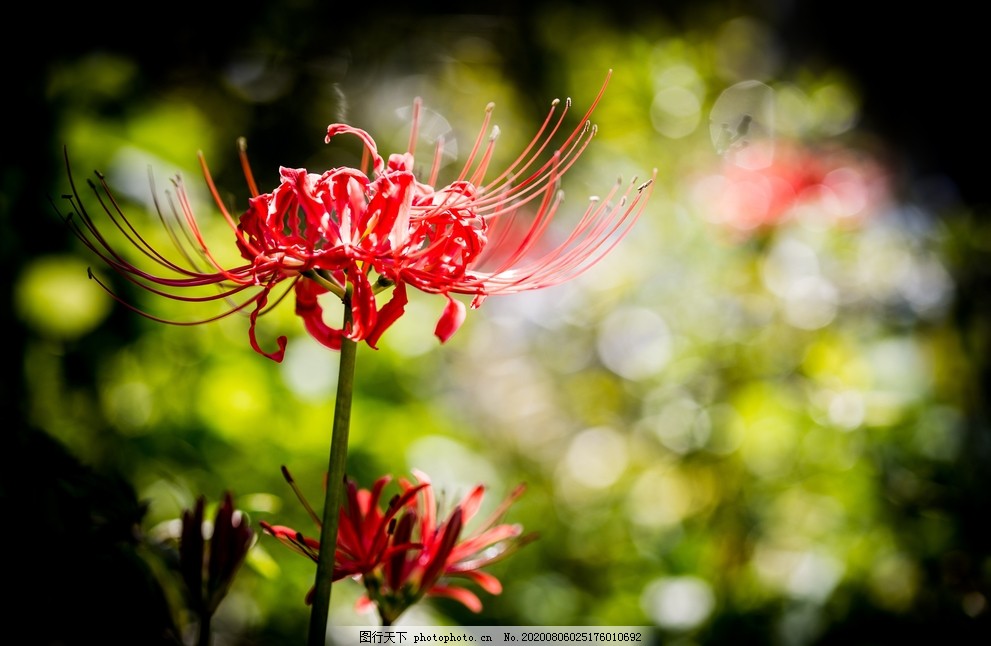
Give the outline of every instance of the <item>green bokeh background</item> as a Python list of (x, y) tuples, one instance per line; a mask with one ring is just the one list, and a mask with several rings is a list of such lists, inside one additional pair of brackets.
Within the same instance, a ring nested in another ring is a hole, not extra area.
[[(587, 197), (658, 168), (656, 192), (632, 235), (604, 262), (575, 282), (545, 291), (489, 299), (443, 347), (431, 335), (444, 301), (419, 293), (376, 351), (360, 347), (348, 472), (366, 487), (382, 473), (428, 472), (449, 501), (484, 481), (490, 508), (521, 480), (529, 487), (508, 517), (542, 538), (492, 569), (506, 587), (476, 615), (448, 602), (424, 602), (405, 618), (406, 624), (653, 625), (670, 644), (887, 644), (919, 639), (978, 644), (990, 634), (991, 536), (988, 532), (987, 271), (991, 235), (982, 201), (963, 198), (921, 149), (895, 137), (856, 66), (813, 50), (769, 4), (709, 3), (622, 12), (603, 6), (537, 2), (505, 11), (347, 14), (317, 3), (297, 2), (196, 24), (191, 4), (114, 32), (62, 26), (47, 36), (47, 53), (14, 73), (24, 97), (4, 154), (2, 200), (9, 347), (4, 402), (9, 437), (2, 492), (22, 591), (10, 614), (33, 618), (42, 643), (152, 643), (169, 613), (186, 623), (158, 541), (199, 494), (215, 501), (228, 489), (251, 518), (309, 529), (308, 520), (280, 476), (286, 464), (312, 500), (321, 498), (338, 357), (307, 338), (288, 304), (259, 326), (262, 344), (289, 335), (287, 360), (278, 366), (250, 350), (243, 316), (193, 328), (159, 325), (118, 306), (86, 274), (89, 266), (142, 308), (182, 321), (211, 315), (131, 289), (73, 239), (50, 203), (68, 190), (62, 147), (66, 146), (77, 183), (99, 168), (155, 243), (148, 176), (161, 192), (181, 172), (213, 239), (224, 245), (225, 226), (201, 183), (195, 153), (202, 150), (228, 203), (242, 206), (247, 196), (234, 141), (244, 135), (261, 190), (275, 186), (279, 165), (317, 170), (357, 162), (353, 149), (322, 144), (326, 124), (343, 120), (372, 132), (382, 153), (405, 151), (410, 101), (421, 96), (430, 116), (424, 135), (446, 134), (451, 177), (473, 142), (487, 102), (494, 101), (504, 164), (530, 140), (553, 98), (571, 96), (579, 116), (613, 68), (608, 92), (594, 115), (598, 136), (565, 181), (565, 213), (581, 213)], [(817, 166), (846, 172), (851, 195), (814, 183), (764, 228), (740, 223), (760, 202), (737, 208), (725, 199), (737, 168), (714, 147), (707, 120), (721, 91), (751, 79), (773, 89), (776, 158), (793, 179)], [(217, 644), (298, 644), (305, 634), (311, 565), (262, 536), (216, 619)], [(360, 587), (344, 581), (333, 589), (332, 624), (375, 623), (352, 609)]]

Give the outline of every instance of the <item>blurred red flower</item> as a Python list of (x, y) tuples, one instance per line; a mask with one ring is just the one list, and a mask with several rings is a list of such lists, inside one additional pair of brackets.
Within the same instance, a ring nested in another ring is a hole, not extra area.
[[(473, 295), (472, 307), (478, 307), (487, 295), (545, 288), (573, 278), (595, 264), (627, 233), (645, 205), (652, 180), (640, 185), (614, 186), (602, 200), (592, 200), (569, 236), (561, 242), (549, 242), (547, 232), (563, 197), (558, 183), (588, 145), (596, 130), (588, 120), (605, 89), (605, 83), (580, 123), (551, 153), (545, 154), (562, 125), (571, 102), (554, 102), (542, 126), (515, 162), (492, 179), (485, 180), (499, 130), (490, 126), (492, 106), (487, 107), (483, 125), (462, 171), (452, 183), (437, 189), (438, 155), (424, 184), (413, 173), (420, 107), (416, 101), (408, 151), (382, 159), (369, 133), (342, 123), (328, 126), (326, 142), (344, 133), (361, 139), (372, 173), (342, 166), (318, 174), (302, 169), (280, 168), (280, 183), (272, 192), (259, 194), (241, 142), (242, 165), (251, 195), (247, 209), (236, 221), (224, 205), (201, 156), (201, 166), (214, 200), (233, 232), (242, 261), (228, 266), (206, 244), (181, 179), (176, 178), (171, 218), (158, 214), (184, 259), (177, 263), (151, 246), (126, 217), (102, 175), (90, 185), (114, 227), (156, 267), (147, 271), (120, 254), (87, 210), (71, 176), (70, 214), (66, 218), (79, 238), (108, 265), (133, 283), (155, 294), (186, 302), (224, 301), (225, 312), (205, 320), (181, 323), (152, 315), (114, 295), (123, 304), (154, 320), (185, 325), (204, 323), (240, 311), (250, 312), (249, 341), (256, 351), (279, 362), (285, 354), (286, 337), (277, 338), (278, 350), (264, 351), (256, 338), (256, 324), (277, 289), (276, 304), (292, 289), (297, 311), (310, 335), (329, 348), (338, 349), (344, 337), (375, 347), (382, 334), (403, 314), (407, 300), (406, 285), (445, 296), (448, 301), (434, 331), (443, 343), (464, 321), (465, 307), (453, 294)], [(331, 291), (350, 307), (350, 320), (339, 328), (326, 322), (319, 297)], [(379, 308), (375, 295), (392, 288), (391, 298)]]
[(773, 162), (754, 169), (731, 163), (724, 164), (721, 174), (702, 177), (694, 186), (696, 199), (708, 219), (724, 224), (732, 231), (747, 235), (772, 229), (796, 218), (812, 227), (857, 226), (883, 206), (889, 195), (887, 176), (880, 163), (867, 154), (835, 146), (814, 148), (794, 142), (777, 142)]

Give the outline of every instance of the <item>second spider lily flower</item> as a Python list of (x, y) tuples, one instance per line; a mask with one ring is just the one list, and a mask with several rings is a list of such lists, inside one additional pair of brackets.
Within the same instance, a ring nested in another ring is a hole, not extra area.
[[(646, 204), (653, 182), (617, 184), (601, 199), (592, 199), (568, 236), (552, 241), (548, 226), (557, 216), (563, 197), (559, 182), (587, 147), (596, 132), (589, 119), (605, 90), (605, 83), (577, 126), (560, 137), (571, 102), (554, 101), (543, 124), (516, 160), (492, 177), (489, 169), (500, 129), (491, 125), (493, 106), (486, 108), (483, 125), (461, 172), (448, 184), (438, 188), (439, 156), (436, 151), (425, 182), (414, 174), (414, 156), (418, 135), (420, 103), (416, 100), (408, 151), (383, 159), (368, 132), (342, 123), (329, 125), (325, 141), (347, 134), (360, 139), (372, 170), (341, 167), (314, 174), (305, 169), (280, 168), (280, 183), (271, 193), (259, 193), (241, 141), (241, 160), (251, 197), (246, 210), (237, 218), (227, 211), (201, 155), (201, 167), (217, 206), (229, 225), (241, 259), (233, 264), (225, 263), (208, 247), (181, 179), (174, 180), (175, 194), (168, 199), (172, 214), (158, 213), (184, 259), (176, 262), (152, 246), (125, 215), (102, 175), (91, 186), (105, 215), (133, 247), (151, 263), (149, 270), (129, 260), (113, 245), (87, 209), (70, 173), (69, 221), (79, 238), (113, 270), (154, 294), (185, 302), (223, 301), (227, 308), (215, 317), (183, 324), (202, 323), (242, 311), (249, 314), (249, 340), (255, 351), (281, 362), (287, 339), (279, 336), (276, 350), (264, 350), (256, 336), (257, 319), (290, 292), (295, 294), (296, 312), (313, 338), (335, 350), (345, 338), (375, 346), (383, 333), (405, 312), (407, 285), (448, 299), (434, 332), (442, 342), (454, 334), (465, 318), (466, 307), (452, 295), (472, 295), (471, 307), (478, 307), (487, 296), (545, 288), (572, 279), (594, 265), (628, 232)], [(348, 311), (341, 328), (327, 323), (319, 297), (329, 292), (344, 300)], [(376, 294), (392, 289), (391, 297), (379, 307)], [(125, 302), (131, 308), (157, 321), (169, 322)], [(216, 290), (205, 294), (198, 291), (205, 286)]]
[[(385, 510), (380, 509), (379, 502), (383, 489), (392, 479), (388, 476), (384, 476), (376, 481), (370, 490), (358, 489), (353, 481), (346, 479), (345, 486), (346, 501), (340, 512), (340, 518), (333, 576), (334, 581), (351, 576), (360, 576), (377, 568), (396, 551), (408, 549), (419, 545), (395, 542), (392, 538), (396, 515), (401, 512), (425, 485), (408, 488), (390, 500)], [(289, 527), (272, 525), (263, 521), (260, 524), (266, 532), (275, 537), (295, 551), (317, 562), (319, 541)], [(320, 518), (299, 489), (287, 468), (283, 467), (283, 475), (319, 530), (322, 524)]]
[[(454, 582), (459, 578), (467, 579), (493, 595), (503, 591), (499, 580), (481, 569), (507, 556), (536, 536), (523, 536), (521, 525), (500, 523), (509, 506), (525, 491), (521, 484), (503, 501), (493, 513), (469, 532), (465, 531), (478, 511), (484, 497), (485, 487), (477, 485), (457, 504), (446, 518), (440, 518), (440, 509), (432, 490), (429, 478), (424, 473), (414, 472), (416, 482), (399, 479), (400, 490), (382, 509), (379, 502), (384, 488), (393, 480), (388, 475), (377, 480), (371, 489), (360, 489), (351, 481), (347, 482), (347, 499), (340, 511), (340, 526), (335, 555), (334, 580), (352, 577), (364, 584), (366, 595), (359, 602), (359, 608), (376, 607), (384, 625), (390, 625), (408, 608), (426, 596), (452, 598), (476, 613), (482, 609), (481, 601), (473, 591)], [(320, 542), (289, 527), (262, 523), (263, 530), (295, 551), (316, 561)], [(283, 473), (319, 528), (320, 522), (287, 472)]]
[(365, 576), (367, 598), (364, 605), (375, 604), (384, 622), (392, 622), (410, 606), (425, 596), (452, 598), (476, 614), (482, 610), (482, 602), (472, 591), (457, 582), (459, 578), (467, 579), (491, 594), (502, 593), (501, 581), (481, 569), (504, 558), (535, 538), (536, 534), (522, 535), (522, 526), (500, 522), (512, 503), (524, 493), (526, 487), (519, 485), (503, 500), (492, 514), (468, 531), (482, 503), (486, 487), (478, 484), (466, 494), (445, 519), (440, 518), (441, 510), (425, 473), (413, 471), (418, 483), (401, 480), (400, 485), (406, 491), (427, 484), (399, 521), (395, 530), (396, 540), (402, 542), (414, 537), (421, 544), (420, 548), (400, 551), (385, 562), (380, 579)]

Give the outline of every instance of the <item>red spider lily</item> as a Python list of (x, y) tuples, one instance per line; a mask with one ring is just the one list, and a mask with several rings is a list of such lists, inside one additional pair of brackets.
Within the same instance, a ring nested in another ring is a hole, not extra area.
[[(379, 508), (380, 496), (392, 477), (385, 476), (376, 481), (371, 490), (360, 489), (350, 479), (346, 483), (347, 499), (341, 510), (333, 577), (335, 581), (350, 576), (364, 583), (367, 596), (360, 601), (360, 607), (376, 606), (384, 625), (390, 625), (408, 608), (425, 596), (440, 596), (454, 599), (476, 613), (483, 607), (479, 598), (468, 589), (451, 583), (451, 577), (462, 577), (474, 582), (489, 593), (499, 594), (503, 588), (496, 578), (480, 569), (507, 556), (535, 536), (522, 536), (521, 525), (498, 524), (508, 508), (524, 491), (524, 485), (518, 486), (491, 515), (471, 533), (463, 536), (464, 528), (476, 514), (484, 496), (484, 486), (477, 485), (456, 505), (446, 520), (438, 520), (438, 507), (427, 475), (414, 471), (417, 483), (399, 479), (400, 492), (391, 498), (383, 510)], [(299, 553), (317, 561), (320, 542), (291, 528), (260, 522), (263, 530)], [(301, 494), (287, 471), (283, 469), (284, 474), (318, 527), (321, 522)]]
[(774, 162), (756, 169), (727, 163), (720, 174), (702, 178), (696, 186), (699, 201), (710, 218), (727, 226), (742, 237), (769, 231), (797, 217), (817, 226), (858, 226), (884, 203), (888, 192), (887, 179), (879, 163), (867, 156), (851, 150), (835, 147), (810, 148), (795, 142), (777, 142)]
[[(281, 362), (287, 339), (279, 336), (276, 351), (263, 351), (256, 337), (257, 319), (292, 290), (296, 298), (296, 312), (313, 338), (335, 350), (345, 338), (375, 346), (383, 333), (404, 313), (408, 286), (447, 297), (447, 304), (434, 332), (444, 343), (465, 318), (465, 306), (451, 294), (471, 295), (473, 309), (488, 295), (544, 288), (572, 279), (596, 263), (626, 234), (646, 204), (652, 182), (613, 187), (603, 199), (593, 199), (569, 236), (562, 241), (549, 242), (548, 227), (563, 200), (558, 183), (586, 148), (597, 130), (587, 121), (605, 90), (605, 83), (579, 125), (552, 149), (571, 102), (555, 102), (532, 141), (508, 168), (486, 181), (498, 133), (495, 125), (488, 136), (493, 106), (487, 107), (483, 125), (464, 168), (452, 183), (435, 190), (440, 158), (436, 153), (426, 184), (413, 173), (420, 107), (416, 101), (408, 152), (383, 159), (369, 133), (341, 123), (328, 126), (326, 141), (344, 133), (361, 139), (373, 174), (345, 166), (317, 174), (301, 169), (280, 168), (280, 185), (270, 193), (259, 194), (241, 142), (241, 161), (251, 196), (247, 210), (235, 220), (224, 205), (201, 155), (201, 167), (214, 200), (232, 230), (242, 261), (228, 267), (208, 248), (180, 178), (174, 180), (175, 196), (169, 196), (170, 218), (158, 208), (160, 218), (184, 258), (178, 263), (152, 247), (126, 217), (102, 175), (97, 173), (98, 183), (88, 182), (104, 212), (131, 245), (157, 268), (144, 270), (115, 249), (88, 212), (69, 172), (71, 212), (66, 218), (79, 238), (110, 267), (137, 285), (157, 295), (186, 302), (224, 301), (228, 307), (216, 317), (193, 322), (165, 320), (116, 299), (153, 320), (183, 325), (204, 323), (238, 312), (249, 312), (249, 339), (255, 351)], [(339, 329), (325, 322), (319, 296), (330, 292), (343, 299), (349, 310), (348, 322)], [(375, 295), (392, 287), (392, 297), (379, 308)], [(202, 287), (213, 287), (215, 292), (201, 293)]]

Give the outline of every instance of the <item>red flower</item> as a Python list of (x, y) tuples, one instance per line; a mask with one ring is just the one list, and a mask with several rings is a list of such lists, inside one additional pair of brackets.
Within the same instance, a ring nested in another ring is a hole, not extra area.
[[(367, 592), (360, 606), (375, 605), (385, 625), (391, 624), (409, 607), (425, 596), (441, 596), (454, 599), (476, 613), (482, 609), (481, 601), (473, 592), (450, 581), (456, 577), (466, 578), (492, 594), (499, 594), (502, 588), (500, 580), (480, 569), (514, 552), (535, 536), (522, 536), (522, 526), (499, 523), (509, 506), (525, 491), (523, 485), (518, 486), (500, 505), (497, 510), (471, 533), (464, 535), (464, 529), (477, 513), (484, 495), (484, 486), (477, 485), (456, 505), (446, 520), (438, 520), (439, 510), (427, 475), (414, 471), (418, 483), (399, 480), (400, 491), (380, 510), (379, 503), (382, 492), (391, 479), (388, 475), (376, 481), (371, 490), (359, 490), (352, 481), (347, 481), (347, 500), (341, 510), (333, 578), (337, 580), (350, 576), (363, 583)], [(264, 531), (316, 563), (320, 542), (291, 528), (260, 522)], [(320, 521), (302, 496), (288, 472), (284, 470), (285, 476), (319, 527)]]
[[(185, 231), (169, 231), (187, 262), (174, 262), (148, 244), (120, 209), (103, 177), (97, 174), (101, 188), (90, 182), (104, 212), (130, 243), (158, 267), (147, 272), (116, 251), (87, 212), (70, 174), (72, 213), (66, 218), (82, 241), (109, 266), (140, 287), (172, 299), (195, 302), (221, 300), (228, 304), (224, 312), (199, 324), (245, 310), (250, 312), (249, 338), (253, 349), (279, 362), (284, 356), (286, 337), (279, 337), (277, 351), (263, 351), (256, 337), (256, 323), (278, 287), (276, 304), (292, 289), (296, 296), (296, 311), (310, 334), (324, 345), (338, 350), (344, 337), (375, 347), (380, 337), (404, 312), (407, 285), (447, 297), (447, 304), (434, 332), (443, 343), (464, 321), (466, 307), (451, 294), (473, 295), (472, 307), (478, 307), (487, 295), (546, 288), (577, 276), (601, 259), (629, 230), (645, 204), (652, 180), (640, 185), (616, 186), (601, 200), (592, 200), (571, 234), (561, 242), (548, 242), (547, 230), (563, 198), (558, 183), (588, 145), (596, 129), (587, 121), (605, 89), (605, 84), (580, 123), (555, 150), (545, 155), (562, 125), (570, 104), (555, 101), (543, 125), (515, 162), (492, 179), (485, 181), (498, 133), (496, 126), (486, 138), (493, 107), (487, 108), (484, 123), (463, 170), (453, 182), (436, 190), (437, 162), (424, 184), (413, 173), (419, 109), (416, 101), (408, 151), (383, 160), (368, 132), (343, 124), (329, 125), (325, 141), (346, 133), (362, 140), (373, 174), (345, 166), (317, 174), (301, 169), (280, 168), (280, 185), (270, 193), (259, 194), (241, 143), (242, 163), (251, 195), (247, 209), (236, 221), (225, 208), (202, 157), (201, 166), (216, 203), (231, 228), (243, 261), (230, 267), (220, 262), (207, 246), (180, 179), (176, 179), (173, 214)], [(326, 323), (318, 297), (330, 291), (350, 305), (350, 322), (340, 329)], [(392, 287), (391, 299), (379, 308), (375, 295)], [(205, 286), (217, 289), (205, 295), (196, 290)], [(148, 318), (169, 322), (142, 311)]]
[(720, 174), (701, 178), (694, 189), (708, 218), (726, 225), (743, 237), (768, 231), (797, 218), (821, 227), (859, 225), (882, 205), (888, 194), (887, 179), (878, 161), (856, 151), (833, 146), (815, 148), (804, 146), (796, 142), (780, 141), (776, 146), (773, 162), (758, 168), (749, 168), (727, 163)]

